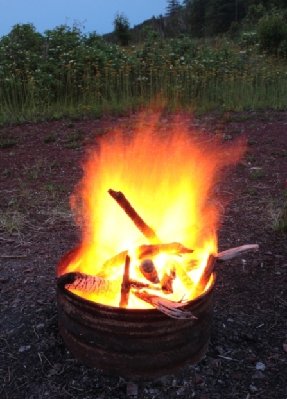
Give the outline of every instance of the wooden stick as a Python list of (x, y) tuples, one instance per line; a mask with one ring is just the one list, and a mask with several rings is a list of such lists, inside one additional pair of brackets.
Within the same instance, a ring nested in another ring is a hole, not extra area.
[(144, 288), (149, 289), (161, 291), (161, 287), (159, 285), (155, 285), (147, 283), (145, 283), (131, 279), (129, 280), (130, 288), (140, 289)]
[(171, 301), (161, 297), (155, 295), (151, 295), (145, 291), (133, 291), (134, 295), (155, 307), (156, 309), (172, 318), (177, 319), (198, 319), (191, 312), (182, 308), (184, 305), (181, 303)]
[(209, 280), (212, 273), (213, 273), (215, 265), (216, 258), (214, 255), (210, 254), (205, 268), (199, 280), (198, 285), (199, 288), (205, 287)]
[(200, 295), (204, 292), (206, 286), (209, 281), (210, 277), (213, 273), (216, 262), (216, 258), (214, 255), (210, 254), (205, 268), (198, 282), (192, 291), (192, 297), (196, 297)]
[[(77, 272), (69, 272), (57, 278), (57, 284), (59, 287), (63, 287), (81, 290), (82, 291), (92, 293), (96, 293), (101, 290), (106, 291), (112, 288), (113, 282), (98, 276), (88, 275), (83, 273)], [(131, 279), (127, 280), (131, 288), (141, 289), (143, 288), (157, 290), (162, 289), (158, 286), (147, 283), (145, 283)]]
[(149, 257), (154, 256), (160, 253), (173, 254), (186, 254), (191, 253), (194, 251), (191, 249), (187, 248), (180, 243), (174, 242), (170, 243), (154, 244), (146, 245), (142, 245), (137, 248), (137, 255), (139, 259), (141, 259), (145, 257)]
[(259, 245), (257, 244), (248, 244), (244, 245), (226, 250), (221, 252), (216, 255), (217, 260), (221, 262), (230, 260), (236, 257), (240, 256), (245, 253), (251, 250), (257, 250), (259, 249)]
[(122, 308), (126, 308), (128, 304), (129, 295), (130, 289), (129, 277), (130, 263), (130, 257), (127, 255), (126, 254), (125, 262), (123, 278), (121, 286), (121, 297), (119, 305)]
[(167, 294), (169, 294), (173, 293), (173, 282), (176, 276), (176, 272), (175, 269), (171, 269), (169, 273), (165, 272), (161, 280), (161, 287), (163, 292)]
[(68, 289), (73, 289), (88, 293), (92, 293), (105, 292), (111, 289), (111, 282), (103, 278), (82, 273), (78, 272), (70, 272), (72, 273), (67, 273), (57, 278), (57, 283), (59, 287), (64, 287)]
[(159, 278), (154, 264), (152, 260), (150, 259), (146, 259), (142, 261), (139, 267), (140, 270), (144, 277), (148, 280), (155, 284), (159, 283)]
[(130, 218), (136, 226), (142, 233), (143, 235), (153, 243), (159, 243), (160, 241), (155, 232), (150, 226), (148, 226), (135, 210), (127, 199), (122, 192), (109, 189), (108, 192), (111, 195), (124, 211)]

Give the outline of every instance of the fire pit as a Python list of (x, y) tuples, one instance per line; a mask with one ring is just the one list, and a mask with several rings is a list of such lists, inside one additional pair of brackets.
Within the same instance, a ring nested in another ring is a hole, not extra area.
[[(119, 308), (98, 304), (82, 298), (69, 291), (59, 283), (57, 293), (60, 332), (67, 346), (76, 357), (86, 364), (103, 370), (109, 374), (133, 379), (150, 378), (172, 373), (188, 362), (198, 362), (206, 352), (210, 334), (213, 304), (214, 277), (213, 283), (203, 295), (185, 305), (183, 309), (193, 314), (197, 319), (174, 320), (156, 309), (131, 309)], [(74, 252), (66, 254), (60, 263), (60, 268)]]
[[(238, 143), (226, 147), (218, 143), (199, 143), (187, 128), (159, 135), (156, 128), (157, 122), (156, 118), (145, 129), (142, 124), (131, 137), (117, 131), (103, 138), (98, 151), (90, 153), (84, 168), (84, 176), (71, 199), (72, 206), (82, 227), (82, 243), (62, 258), (57, 269), (57, 293), (60, 332), (68, 348), (83, 362), (112, 374), (132, 378), (149, 378), (171, 373), (186, 363), (199, 361), (206, 352), (210, 334), (213, 304), (213, 292), (216, 279), (214, 269), (216, 263), (228, 260), (250, 249), (257, 249), (258, 245), (247, 245), (217, 253), (216, 229), (219, 217), (219, 206), (212, 202), (214, 185), (218, 178), (218, 172), (225, 167), (236, 162), (243, 153), (243, 145)], [(152, 222), (148, 225), (142, 216), (143, 212)], [(115, 191), (119, 187), (124, 191)]]

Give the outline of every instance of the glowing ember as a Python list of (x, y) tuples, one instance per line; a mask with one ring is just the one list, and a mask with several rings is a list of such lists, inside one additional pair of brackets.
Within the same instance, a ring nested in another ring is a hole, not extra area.
[[(126, 256), (129, 255), (129, 280), (146, 285), (145, 292), (173, 301), (190, 300), (206, 290), (212, 281), (212, 276), (206, 286), (200, 286), (199, 282), (206, 266), (210, 254), (217, 254), (217, 241), (216, 232), (221, 209), (214, 199), (214, 187), (223, 168), (236, 163), (243, 154), (244, 146), (241, 141), (231, 145), (223, 145), (218, 142), (204, 140), (198, 132), (188, 130), (179, 120), (174, 120), (167, 132), (160, 128), (160, 115), (154, 115), (147, 121), (143, 119), (132, 135), (119, 130), (104, 136), (99, 140), (100, 148), (90, 152), (84, 166), (84, 175), (70, 201), (82, 228), (82, 244), (67, 265), (60, 273), (77, 272), (97, 277), (103, 280), (93, 280), (98, 289), (92, 291), (71, 285), (67, 288), (84, 298), (107, 305), (118, 307), (121, 300), (121, 292)], [(119, 191), (123, 193), (156, 236), (148, 238), (141, 232), (109, 193), (110, 189), (110, 194)], [(153, 306), (145, 302), (131, 288), (127, 308), (149, 308)]]

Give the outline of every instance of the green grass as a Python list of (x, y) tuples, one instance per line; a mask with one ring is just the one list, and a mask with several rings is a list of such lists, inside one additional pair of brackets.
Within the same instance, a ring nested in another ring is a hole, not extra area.
[(287, 202), (286, 199), (284, 203), (279, 205), (274, 203), (274, 200), (269, 206), (269, 211), (271, 223), (274, 230), (279, 232), (286, 233), (287, 233)]

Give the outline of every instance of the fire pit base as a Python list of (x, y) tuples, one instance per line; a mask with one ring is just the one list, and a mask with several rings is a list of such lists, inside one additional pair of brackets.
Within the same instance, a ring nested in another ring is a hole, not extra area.
[(213, 292), (215, 277), (213, 283), (206, 293), (183, 306), (196, 316), (198, 320), (178, 320), (172, 319), (155, 309), (141, 310), (121, 309), (98, 304), (82, 298), (61, 287), (57, 287), (57, 296), (59, 319), (59, 329), (66, 345), (75, 356), (85, 364), (100, 369), (109, 374), (132, 379), (149, 379), (174, 373), (187, 363), (196, 363), (203, 357), (208, 347), (213, 309)]

